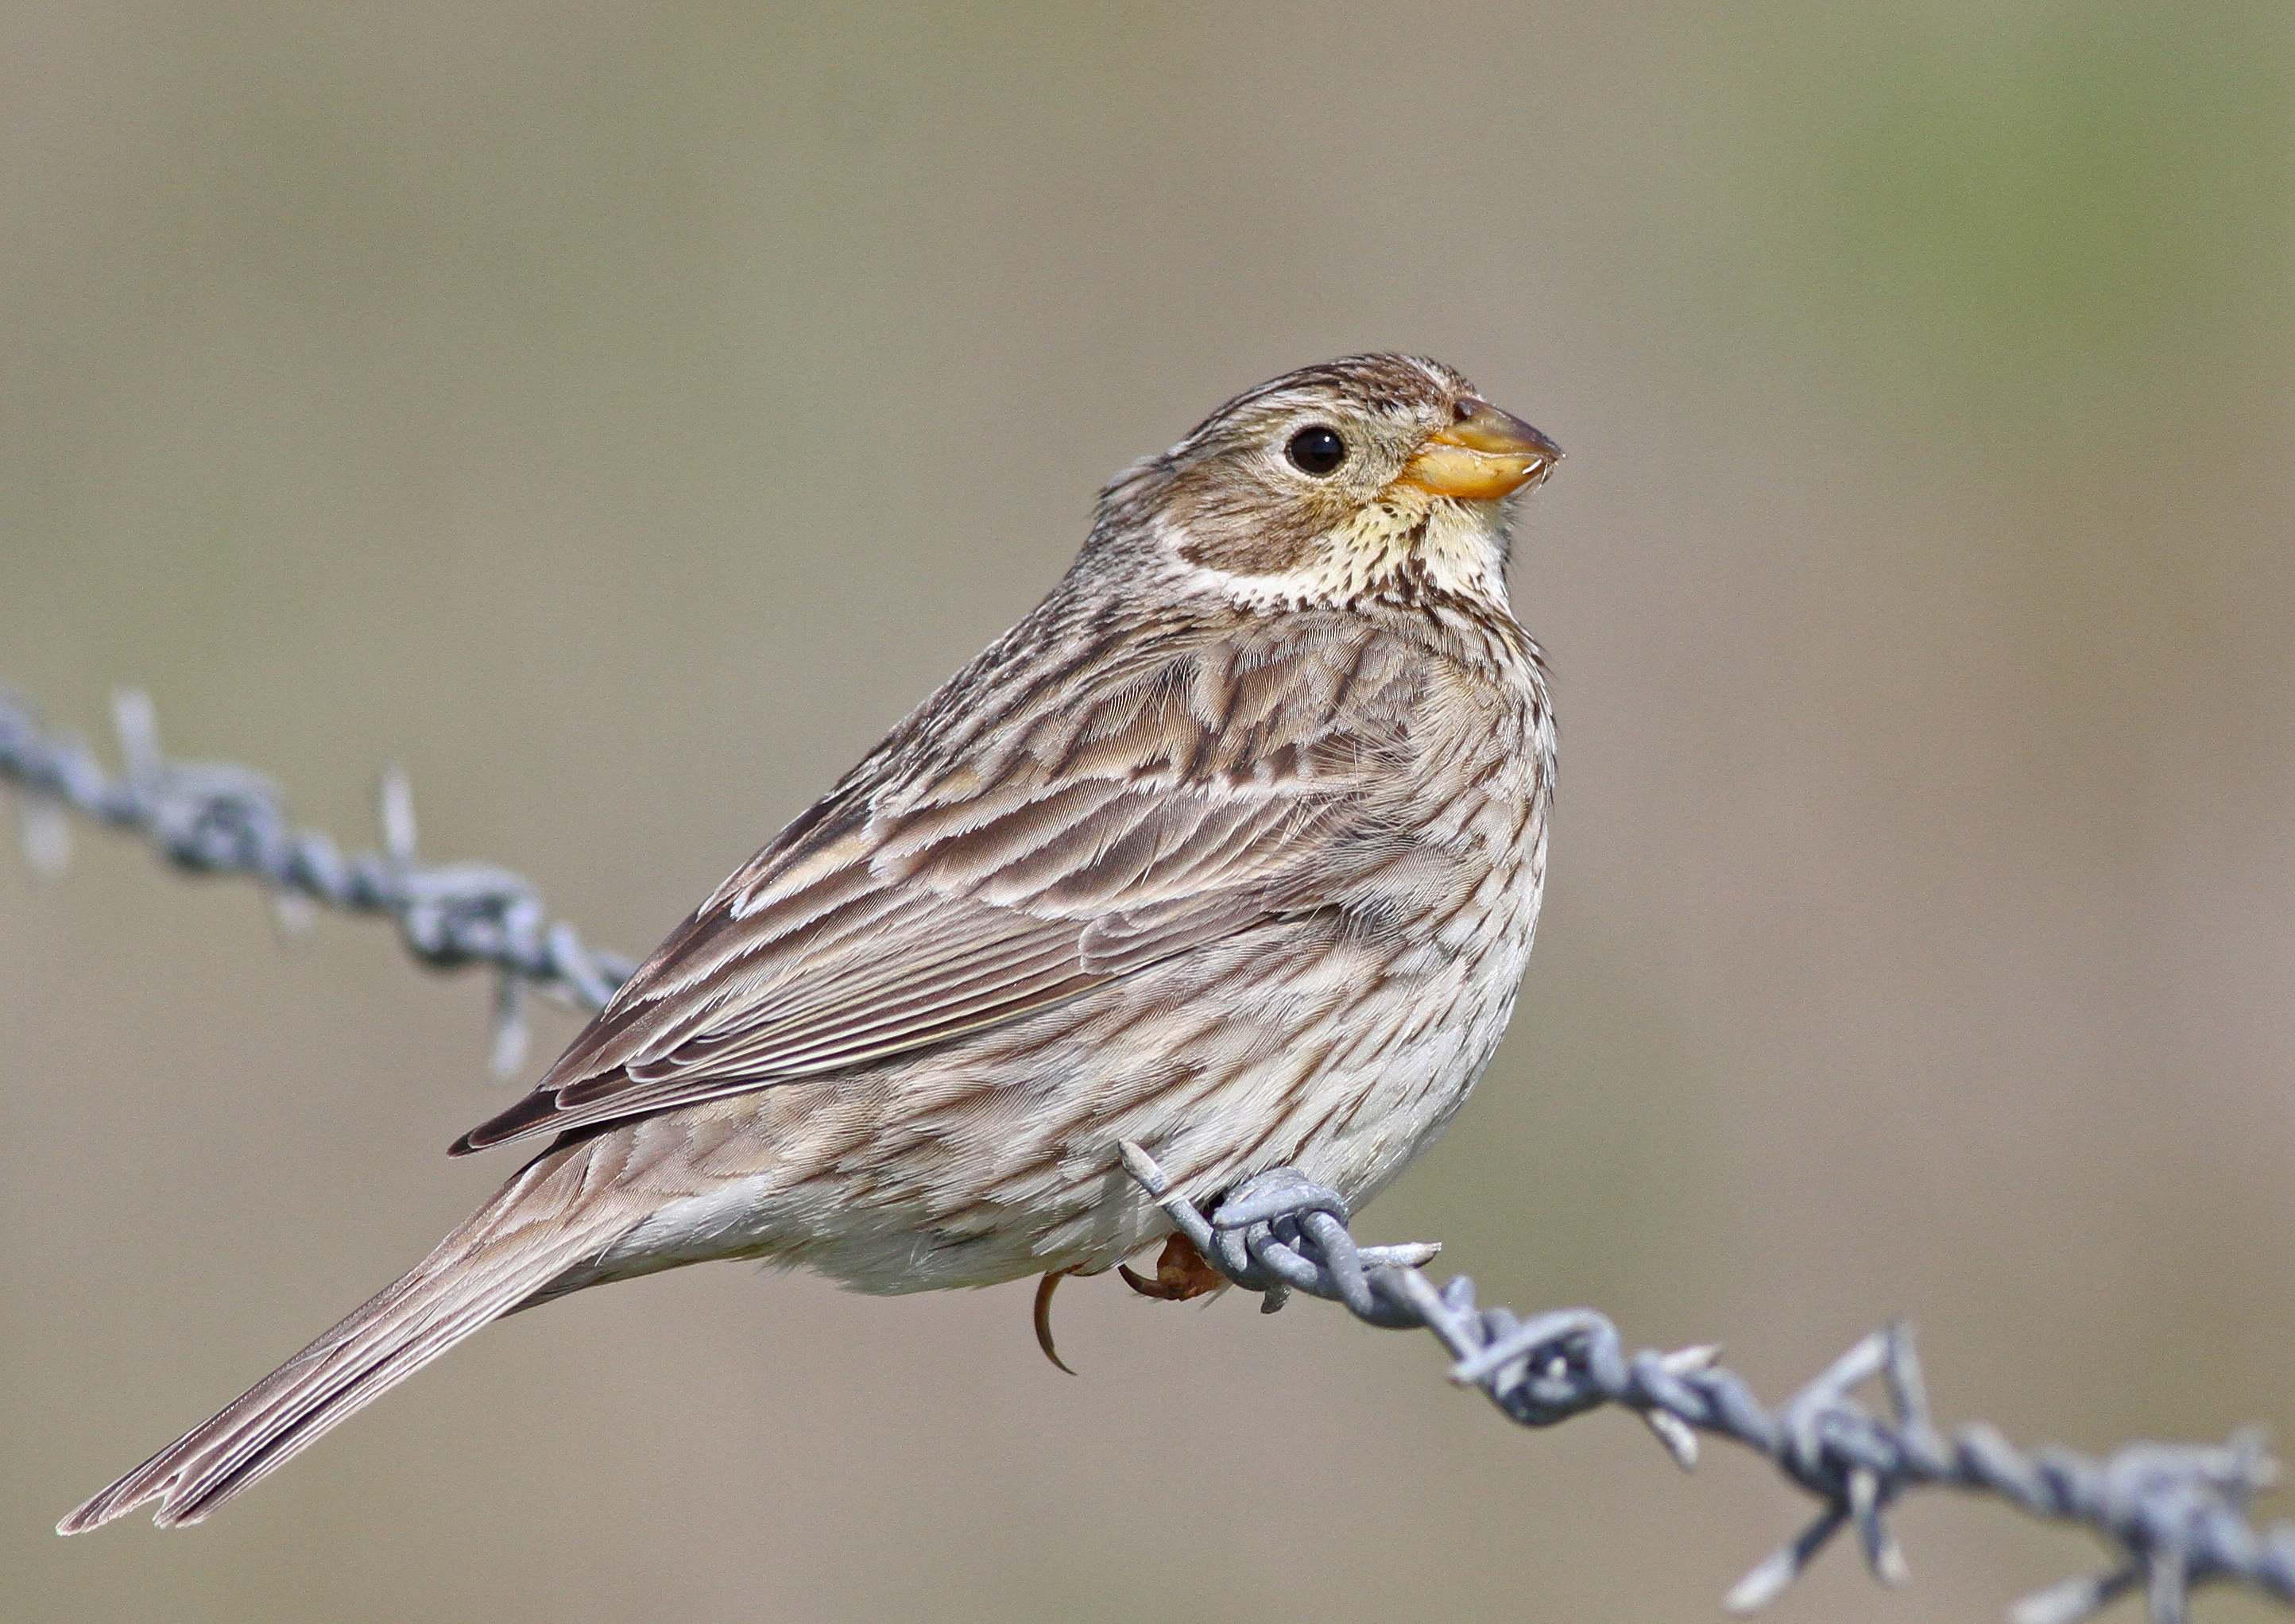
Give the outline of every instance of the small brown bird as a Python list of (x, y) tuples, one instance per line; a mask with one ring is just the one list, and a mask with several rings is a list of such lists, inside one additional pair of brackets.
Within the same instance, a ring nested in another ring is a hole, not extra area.
[[(1254, 1172), (1288, 1163), (1360, 1204), (1440, 1133), (1491, 1058), (1515, 1004), (1541, 894), (1555, 742), (1538, 650), (1507, 606), (1507, 501), (1548, 472), (1559, 449), (1434, 361), (1373, 354), (1300, 370), (1234, 398), (1171, 450), (1131, 467), (1107, 487), (1082, 554), (1044, 602), (923, 703), (830, 791), (719, 887), (649, 958), (522, 1101), (462, 1137), (456, 1155), (544, 1134), (550, 1145), (422, 1261), (233, 1403), (64, 1518), (60, 1532), (86, 1530), (154, 1500), (159, 1526), (194, 1522), (491, 1319), (587, 1286), (716, 1258), (769, 1258), (881, 1293), (1107, 1270), (1172, 1232), (1119, 1164), (1118, 1141), (1138, 1141), (1200, 1205)], [(1167, 1257), (1156, 1295), (1190, 1295), (1201, 1277)]]

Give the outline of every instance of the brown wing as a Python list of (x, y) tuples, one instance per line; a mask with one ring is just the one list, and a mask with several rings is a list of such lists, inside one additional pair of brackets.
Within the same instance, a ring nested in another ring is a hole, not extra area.
[[(824, 801), (734, 876), (644, 964), (525, 1099), (457, 1142), (458, 1154), (530, 1134), (642, 1114), (871, 1062), (1015, 1019), (1266, 918), (1330, 903), (1351, 878), (1394, 854), (1393, 826), (1380, 812), (1403, 763), (1424, 657), (1350, 621), (1188, 628), (1072, 665), (1005, 650), (1002, 667), (968, 673), (926, 706)], [(951, 707), (951, 693), (984, 684), (1012, 699), (999, 711)]]

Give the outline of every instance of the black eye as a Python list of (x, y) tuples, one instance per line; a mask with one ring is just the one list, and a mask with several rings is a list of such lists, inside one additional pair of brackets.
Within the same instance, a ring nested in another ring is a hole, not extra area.
[(1290, 461), (1302, 471), (1313, 476), (1326, 476), (1336, 469), (1344, 461), (1347, 453), (1345, 444), (1337, 432), (1327, 426), (1313, 425), (1300, 430), (1287, 443), (1286, 454)]

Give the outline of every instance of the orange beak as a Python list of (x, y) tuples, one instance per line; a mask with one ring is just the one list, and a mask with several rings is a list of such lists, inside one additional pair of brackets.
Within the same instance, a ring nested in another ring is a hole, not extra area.
[(1498, 501), (1543, 478), (1564, 453), (1553, 441), (1527, 423), (1479, 398), (1466, 397), (1458, 402), (1456, 422), (1429, 436), (1397, 478), (1438, 495), (1469, 501)]

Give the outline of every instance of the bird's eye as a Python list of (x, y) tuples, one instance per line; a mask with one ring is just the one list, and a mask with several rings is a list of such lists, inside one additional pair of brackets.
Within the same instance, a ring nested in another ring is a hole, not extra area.
[(1313, 425), (1300, 430), (1289, 441), (1286, 447), (1286, 457), (1300, 470), (1311, 476), (1327, 476), (1344, 461), (1347, 453), (1345, 443), (1335, 430), (1325, 425)]

